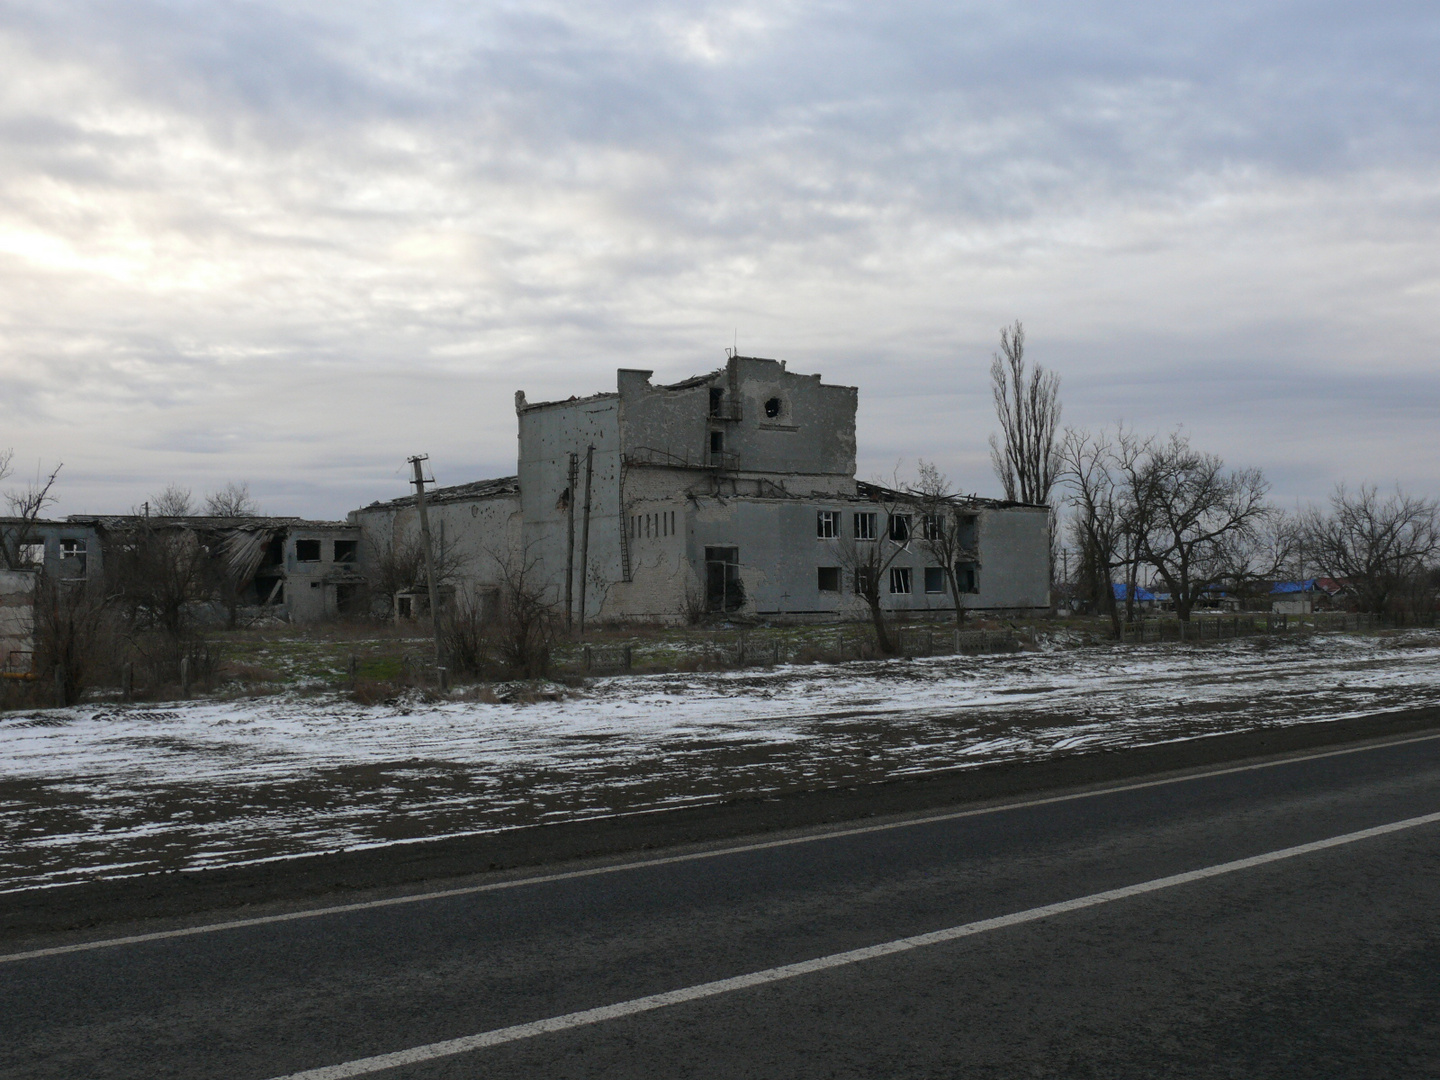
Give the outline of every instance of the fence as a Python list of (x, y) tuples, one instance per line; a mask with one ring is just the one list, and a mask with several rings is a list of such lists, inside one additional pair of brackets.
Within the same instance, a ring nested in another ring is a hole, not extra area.
[[(706, 643), (689, 646), (678, 656), (673, 647), (662, 643), (651, 649), (628, 645), (582, 644), (573, 656), (557, 666), (584, 674), (619, 673), (661, 663), (667, 667), (686, 666), (725, 667), (769, 666), (820, 659), (834, 661), (872, 659), (882, 656), (872, 631), (851, 626), (831, 632), (811, 633), (800, 639), (742, 633), (727, 641), (717, 637)], [(942, 627), (894, 625), (888, 628), (897, 654), (910, 657), (1016, 651), (1022, 646), (1014, 631), (959, 631)]]
[(1329, 632), (1374, 632), (1378, 630), (1436, 626), (1436, 612), (1390, 615), (1336, 612), (1301, 615), (1270, 613), (1244, 613), (1232, 615), (1193, 615), (1188, 623), (1173, 619), (1142, 619), (1133, 623), (1121, 624), (1119, 640), (1129, 642), (1190, 641), (1211, 641), (1266, 634)]

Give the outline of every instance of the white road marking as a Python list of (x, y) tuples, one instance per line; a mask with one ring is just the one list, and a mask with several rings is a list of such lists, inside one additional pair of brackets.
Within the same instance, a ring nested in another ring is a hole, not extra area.
[(1377, 750), (1440, 739), (1440, 733), (1316, 753), (1153, 780), (1126, 784), (872, 825), (845, 828), (813, 834), (563, 872), (317, 908), (217, 922), (190, 927), (110, 938), (0, 955), (0, 963), (14, 962), (320, 917), (424, 902), (656, 867), (895, 830), (1156, 787)]
[(287, 1075), (273, 1080), (341, 1080), (556, 1032), (581, 1027), (893, 955), (1228, 874), (1388, 834), (1440, 822), (1440, 813), (1432, 813), (1325, 839), (1001, 916), (805, 961), (586, 1010)]

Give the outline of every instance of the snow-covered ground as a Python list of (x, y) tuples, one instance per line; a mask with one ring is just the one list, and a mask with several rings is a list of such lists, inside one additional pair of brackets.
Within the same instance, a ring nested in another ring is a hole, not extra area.
[(1203, 646), (1058, 647), (1029, 653), (599, 679), (556, 700), (492, 705), (471, 701), (362, 706), (336, 696), (282, 696), (233, 701), (56, 709), (0, 717), (0, 890), (167, 869), (192, 868), (719, 800), (739, 794), (855, 782), (1105, 746), (1133, 746), (1266, 726), (1302, 723), (1440, 703), (1440, 632), (1420, 631), (1377, 638), (1331, 635), (1285, 640), (1254, 638)]

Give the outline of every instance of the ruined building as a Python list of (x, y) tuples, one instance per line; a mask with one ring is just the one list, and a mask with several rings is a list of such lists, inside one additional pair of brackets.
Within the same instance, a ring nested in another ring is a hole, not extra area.
[[(925, 504), (917, 497), (855, 480), (857, 389), (824, 384), (818, 375), (794, 374), (776, 360), (735, 356), (720, 370), (670, 385), (652, 385), (650, 371), (620, 369), (615, 392), (539, 404), (516, 393), (519, 440), (518, 476), (435, 490), (427, 494), (441, 580), (484, 603), (498, 594), (503, 576), (521, 569), (563, 608), (568, 591), (572, 610), (591, 620), (651, 619), (677, 621), (703, 610), (801, 618), (857, 617), (865, 610), (858, 589), (871, 574), (887, 611), (938, 614), (966, 608), (1028, 612), (1049, 607), (1049, 509), (970, 497)], [(414, 499), (409, 497), (372, 505), (350, 515), (365, 537), (363, 569), (378, 594), (418, 558)], [(953, 566), (940, 566), (929, 537), (942, 524), (957, 531)], [(395, 586), (398, 602), (410, 605), (415, 589)]]

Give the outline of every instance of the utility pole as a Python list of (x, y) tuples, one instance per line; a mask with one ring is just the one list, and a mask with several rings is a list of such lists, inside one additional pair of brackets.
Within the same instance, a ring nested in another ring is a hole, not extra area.
[(580, 566), (579, 625), (579, 636), (583, 641), (586, 609), (586, 597), (588, 570), (588, 548), (591, 514), (591, 492), (592, 486), (594, 446), (587, 447), (586, 461), (585, 492), (584, 498)]
[(578, 454), (573, 452), (569, 454), (567, 498), (567, 570), (565, 586), (566, 631), (569, 635), (573, 629), (573, 594), (575, 535), (575, 508), (577, 499), (578, 467)]
[(443, 658), (436, 578), (430, 531), (424, 496), (424, 486), (426, 482), (423, 476), (422, 463), (428, 459), (428, 455), (416, 455), (407, 459), (414, 469), (413, 483), (416, 489), (416, 502), (421, 530), (427, 577), (427, 585), (434, 638), (436, 666), (443, 664)]

